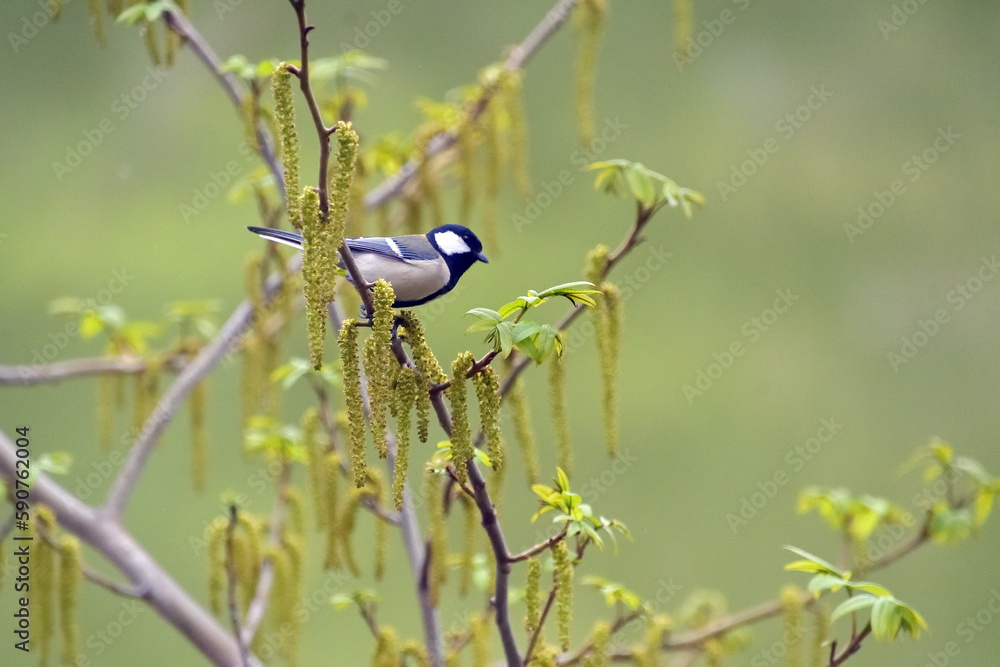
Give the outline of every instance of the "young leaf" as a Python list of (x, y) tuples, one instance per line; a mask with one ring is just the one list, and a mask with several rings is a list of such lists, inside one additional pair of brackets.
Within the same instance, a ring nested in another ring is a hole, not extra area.
[(847, 580), (850, 576), (850, 573), (841, 571), (826, 561), (805, 551), (792, 546), (787, 545), (783, 548), (805, 558), (805, 560), (795, 561), (784, 566), (785, 571), (798, 571), (836, 575)]
[(847, 599), (842, 603), (831, 613), (830, 620), (832, 622), (845, 615), (849, 614), (871, 607), (879, 599), (871, 595), (858, 595)]

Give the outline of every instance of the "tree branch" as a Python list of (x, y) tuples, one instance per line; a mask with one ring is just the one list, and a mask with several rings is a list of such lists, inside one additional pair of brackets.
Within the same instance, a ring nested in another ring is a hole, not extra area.
[[(147, 603), (184, 636), (209, 660), (216, 665), (239, 665), (240, 654), (237, 642), (206, 610), (187, 594), (176, 582), (122, 526), (116, 519), (108, 517), (78, 500), (43, 473), (38, 475), (31, 490), (33, 504), (44, 504), (54, 512), (61, 527), (76, 535), (103, 555), (129, 579)], [(16, 465), (15, 446), (6, 435), (0, 431), (0, 473), (10, 488), (14, 488), (16, 479)], [(251, 665), (260, 665), (254, 659)]]
[[(23, 386), (60, 381), (83, 375), (114, 374), (136, 374), (145, 370), (149, 366), (148, 361), (140, 357), (130, 356), (81, 358), (38, 365), (0, 365), (0, 385), (18, 385)], [(166, 368), (178, 372), (185, 364), (186, 355), (173, 355), (167, 360)]]
[[(167, 9), (162, 14), (165, 25), (183, 39), (211, 73), (226, 92), (236, 109), (237, 114), (242, 114), (244, 95), (239, 88), (236, 77), (231, 73), (221, 72), (222, 62), (214, 51), (183, 13)], [(277, 161), (272, 141), (259, 121), (255, 124), (260, 156), (273, 176), (282, 199), (286, 196), (281, 169)]]
[[(146, 420), (109, 492), (104, 505), (97, 512), (115, 521), (119, 520), (130, 497), (142, 473), (155, 444), (189, 393), (238, 343), (243, 333), (253, 320), (253, 309), (248, 301), (244, 301), (235, 310), (217, 334), (179, 374), (164, 394), (151, 414)], [(284, 283), (282, 277), (278, 273), (266, 281), (264, 289), (264, 299), (270, 301)], [(297, 271), (302, 255), (295, 255), (288, 263), (289, 272)]]
[[(428, 158), (440, 153), (452, 146), (457, 140), (457, 131), (453, 130), (436, 135), (428, 142), (423, 155), (411, 159), (393, 175), (371, 190), (365, 198), (365, 207), (369, 209), (378, 208), (400, 194), (405, 186), (416, 174), (421, 163)], [(511, 49), (504, 63), (504, 71), (513, 72), (523, 68), (531, 58), (566, 21), (578, 0), (559, 0), (555, 5), (520, 44)], [(469, 121), (475, 120), (486, 108), (496, 89), (495, 86), (484, 89), (480, 97), (473, 103), (469, 113)]]

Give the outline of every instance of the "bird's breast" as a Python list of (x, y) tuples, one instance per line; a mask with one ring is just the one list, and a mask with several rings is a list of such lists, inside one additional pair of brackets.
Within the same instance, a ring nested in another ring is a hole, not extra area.
[(379, 279), (384, 279), (391, 283), (398, 301), (418, 301), (438, 291), (447, 285), (449, 278), (449, 271), (446, 263), (442, 260), (400, 261), (388, 260), (383, 257), (373, 256), (366, 254), (359, 254), (354, 256), (362, 274), (367, 281), (374, 282)]

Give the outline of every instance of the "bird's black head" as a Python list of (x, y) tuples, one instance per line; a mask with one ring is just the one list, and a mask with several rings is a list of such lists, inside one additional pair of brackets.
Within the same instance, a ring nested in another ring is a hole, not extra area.
[(477, 261), (488, 263), (488, 259), (482, 251), (482, 243), (470, 229), (461, 225), (449, 224), (432, 229), (426, 236), (428, 240), (441, 255), (449, 266), (450, 275), (449, 285), (453, 287), (464, 273)]

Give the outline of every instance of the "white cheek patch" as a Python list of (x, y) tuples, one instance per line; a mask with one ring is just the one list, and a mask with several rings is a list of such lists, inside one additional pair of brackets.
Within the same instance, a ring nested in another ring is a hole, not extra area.
[(464, 240), (453, 231), (440, 232), (435, 234), (435, 242), (443, 253), (447, 255), (453, 255), (467, 253), (471, 252), (471, 249)]

